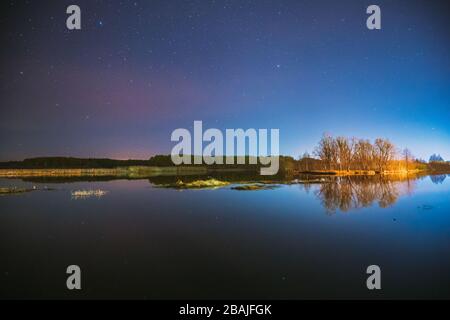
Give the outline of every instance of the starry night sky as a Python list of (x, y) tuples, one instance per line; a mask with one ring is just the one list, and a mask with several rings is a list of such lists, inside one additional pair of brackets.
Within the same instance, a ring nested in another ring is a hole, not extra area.
[[(387, 137), (400, 147), (409, 147), (415, 156), (427, 159), (434, 152), (450, 161), (450, 33), (447, 1), (331, 1), (201, 0), (193, 1), (157, 0), (119, 1), (72, 0), (68, 1), (3, 1), (0, 13), (1, 42), (0, 59), (0, 160), (16, 160), (36, 156), (63, 156), (129, 158), (146, 158), (159, 153), (169, 153), (174, 144), (170, 140), (170, 133), (177, 128), (192, 128), (194, 120), (202, 120), (206, 128), (280, 128), (280, 153), (297, 157), (306, 150), (311, 152), (323, 133), (370, 138)], [(382, 31), (371, 31), (366, 28), (366, 7), (377, 3), (382, 9)], [(82, 31), (66, 30), (66, 7), (71, 4), (80, 5), (82, 12)]]

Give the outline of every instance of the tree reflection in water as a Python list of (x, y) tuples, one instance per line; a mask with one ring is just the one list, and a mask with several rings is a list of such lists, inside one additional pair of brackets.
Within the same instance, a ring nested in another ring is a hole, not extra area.
[(444, 174), (440, 174), (442, 175), (430, 175), (430, 177), (431, 181), (435, 184), (442, 184), (446, 178), (447, 176)]
[(315, 194), (320, 200), (328, 214), (333, 214), (338, 210), (345, 212), (356, 209), (370, 207), (377, 203), (379, 207), (384, 208), (392, 206), (401, 195), (410, 194), (413, 192), (416, 180), (409, 177), (404, 177), (364, 176), (347, 176), (345, 177), (330, 177), (317, 188)]

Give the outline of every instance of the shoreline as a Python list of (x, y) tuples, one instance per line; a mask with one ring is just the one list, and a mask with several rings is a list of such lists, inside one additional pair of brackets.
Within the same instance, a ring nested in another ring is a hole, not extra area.
[(105, 168), (86, 168), (78, 169), (74, 168), (70, 169), (53, 168), (37, 169), (0, 169), (0, 178), (22, 178), (45, 177), (107, 177), (130, 178), (142, 178), (158, 176), (197, 175), (200, 175), (217, 172), (223, 173), (246, 172), (252, 172), (252, 170), (235, 168), (209, 168), (205, 166), (197, 167), (189, 167), (181, 166), (177, 167), (137, 166), (131, 166), (129, 167)]
[(428, 170), (423, 170), (416, 169), (412, 170), (397, 170), (385, 171), (381, 172), (373, 170), (321, 170), (299, 171), (294, 174), (301, 174), (321, 176), (372, 176), (379, 175), (383, 176), (392, 175), (404, 175), (429, 174), (435, 174), (433, 173), (439, 174), (439, 172), (435, 172)]
[[(237, 173), (241, 172), (249, 173), (254, 171), (247, 168), (209, 168), (205, 166), (194, 167), (178, 166), (180, 167), (134, 166), (128, 167), (104, 168), (60, 169), (61, 168), (31, 169), (0, 169), (0, 178), (22, 178), (45, 177), (106, 177), (129, 178), (142, 178), (158, 176), (174, 176), (205, 175), (211, 173)], [(321, 170), (299, 171), (295, 170), (285, 174), (294, 177), (301, 175), (322, 176), (372, 176), (379, 175), (383, 176), (394, 175), (399, 175), (404, 176), (422, 174), (450, 174), (450, 172), (443, 172), (427, 170), (404, 170), (379, 172), (372, 170)]]

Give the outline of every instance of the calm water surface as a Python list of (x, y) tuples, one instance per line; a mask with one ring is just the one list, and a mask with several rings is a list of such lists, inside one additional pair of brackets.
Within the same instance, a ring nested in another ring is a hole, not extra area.
[[(450, 298), (450, 176), (440, 175), (398, 181), (352, 178), (332, 179), (323, 183), (283, 185), (273, 190), (239, 191), (227, 187), (215, 190), (179, 190), (159, 188), (150, 180), (129, 180), (59, 183), (41, 183), (1, 179), (0, 186), (21, 186), (56, 189), (52, 191), (39, 190), (19, 195), (0, 196), (0, 297), (5, 298), (163, 298), (177, 299), (196, 298), (284, 298), (288, 299), (321, 298)], [(74, 292), (66, 290), (66, 266), (77, 264), (82, 268), (82, 291)], [(366, 289), (366, 267), (373, 264), (380, 265), (382, 273), (382, 290), (374, 292)], [(102, 197), (74, 198), (70, 192), (84, 189), (101, 189), (109, 192)]]

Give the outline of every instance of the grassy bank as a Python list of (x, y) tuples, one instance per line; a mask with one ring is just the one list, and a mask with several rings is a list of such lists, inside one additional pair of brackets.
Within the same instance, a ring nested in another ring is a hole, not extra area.
[(426, 170), (419, 170), (395, 170), (379, 172), (372, 170), (319, 170), (301, 171), (295, 172), (298, 174), (318, 175), (339, 176), (371, 176), (379, 174), (382, 175), (414, 175), (420, 173), (426, 173)]
[(151, 166), (131, 166), (129, 167), (107, 168), (94, 168), (72, 169), (0, 169), (0, 177), (9, 178), (22, 178), (45, 177), (107, 177), (128, 178), (132, 179), (141, 178), (145, 178), (157, 176), (176, 176), (199, 175), (204, 175), (213, 172), (240, 172), (247, 171), (244, 169), (212, 169), (205, 166), (192, 166), (188, 167), (184, 166), (161, 167)]
[[(128, 178), (132, 179), (139, 178), (144, 178), (158, 176), (177, 176), (200, 175), (205, 175), (211, 173), (230, 173), (249, 172), (245, 168), (241, 169), (215, 169), (204, 166), (177, 166), (167, 167), (145, 166), (129, 166), (131, 167), (107, 168), (94, 168), (72, 169), (0, 169), (0, 177), (10, 178), (23, 177), (21, 178), (44, 177), (105, 177)], [(294, 176), (299, 175), (332, 176), (354, 176), (358, 175), (365, 176), (372, 176), (380, 173), (372, 170), (321, 170), (299, 171), (294, 171), (290, 173)], [(401, 170), (397, 171), (386, 171), (381, 173), (382, 175), (404, 175), (421, 173), (426, 171), (416, 170)]]
[(124, 168), (118, 168), (114, 169), (0, 169), (0, 177), (14, 178), (15, 177), (84, 177), (107, 176), (127, 176), (128, 169)]

